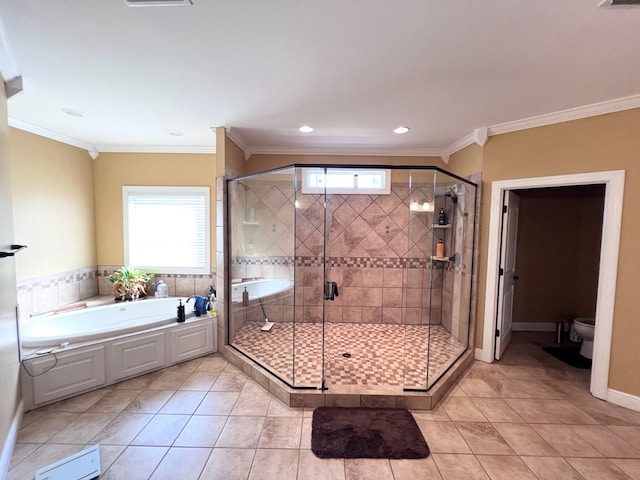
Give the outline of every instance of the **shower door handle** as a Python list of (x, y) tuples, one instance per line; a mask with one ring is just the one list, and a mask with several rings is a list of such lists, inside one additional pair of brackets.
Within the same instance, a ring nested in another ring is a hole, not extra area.
[(324, 293), (325, 300), (335, 300), (335, 297), (339, 296), (337, 283), (335, 282), (325, 282)]

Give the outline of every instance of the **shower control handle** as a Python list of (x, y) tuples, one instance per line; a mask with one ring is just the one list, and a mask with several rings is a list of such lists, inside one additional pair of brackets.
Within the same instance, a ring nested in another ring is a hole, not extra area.
[(326, 283), (325, 281), (324, 292), (324, 296), (325, 300), (335, 300), (335, 297), (339, 296), (338, 287), (336, 282), (331, 282), (327, 281)]

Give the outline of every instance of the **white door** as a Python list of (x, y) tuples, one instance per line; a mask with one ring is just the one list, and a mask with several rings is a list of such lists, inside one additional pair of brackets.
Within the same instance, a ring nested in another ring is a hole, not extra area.
[(512, 312), (516, 277), (515, 273), (516, 259), (516, 248), (519, 206), (519, 196), (511, 191), (506, 191), (504, 196), (501, 240), (499, 294), (498, 300), (495, 359), (499, 360), (510, 342), (512, 331)]

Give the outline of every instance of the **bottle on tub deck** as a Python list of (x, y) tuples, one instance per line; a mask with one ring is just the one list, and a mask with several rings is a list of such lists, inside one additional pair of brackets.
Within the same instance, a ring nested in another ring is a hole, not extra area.
[(168, 297), (168, 285), (161, 280), (156, 283), (155, 288), (155, 297), (160, 298), (164, 298)]

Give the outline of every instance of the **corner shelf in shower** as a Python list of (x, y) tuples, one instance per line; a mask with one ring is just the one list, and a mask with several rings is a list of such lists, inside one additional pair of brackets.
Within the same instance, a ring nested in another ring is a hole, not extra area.
[(261, 224), (258, 222), (254, 222), (244, 221), (243, 220), (242, 225), (247, 226), (258, 226)]
[(432, 256), (429, 258), (433, 261), (444, 262), (448, 262), (452, 261), (452, 258), (450, 257), (442, 257)]
[(452, 228), (451, 224), (439, 225), (441, 224), (433, 224), (432, 227), (438, 229), (450, 229)]

